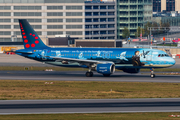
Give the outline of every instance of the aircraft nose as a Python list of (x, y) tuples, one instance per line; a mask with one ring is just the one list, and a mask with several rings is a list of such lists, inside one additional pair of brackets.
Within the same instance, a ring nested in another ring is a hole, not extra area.
[(172, 65), (175, 65), (176, 61), (172, 58), (171, 57), (172, 61), (171, 59)]

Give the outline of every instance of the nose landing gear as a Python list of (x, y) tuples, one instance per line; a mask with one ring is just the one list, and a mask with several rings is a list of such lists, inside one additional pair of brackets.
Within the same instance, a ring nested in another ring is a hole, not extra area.
[(151, 76), (151, 78), (155, 78), (154, 69), (152, 68), (150, 70), (151, 72), (150, 78)]

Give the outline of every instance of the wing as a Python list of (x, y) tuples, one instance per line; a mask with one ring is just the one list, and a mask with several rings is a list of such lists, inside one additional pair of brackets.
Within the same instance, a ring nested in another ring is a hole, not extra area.
[(57, 57), (47, 56), (54, 59), (57, 61), (61, 62), (62, 61), (75, 62), (80, 63), (82, 65), (87, 65), (88, 66), (93, 64), (106, 63), (113, 63), (109, 61), (102, 61), (92, 60), (82, 59), (68, 58), (61, 57)]

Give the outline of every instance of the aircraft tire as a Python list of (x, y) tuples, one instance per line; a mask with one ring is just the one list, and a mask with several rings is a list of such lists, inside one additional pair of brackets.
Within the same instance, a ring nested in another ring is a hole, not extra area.
[(104, 77), (108, 77), (112, 74), (103, 74)]
[(90, 72), (90, 77), (93, 77), (93, 72)]
[(93, 76), (93, 72), (86, 72), (86, 77), (92, 77)]
[(155, 74), (151, 74), (150, 76), (151, 78), (155, 78)]

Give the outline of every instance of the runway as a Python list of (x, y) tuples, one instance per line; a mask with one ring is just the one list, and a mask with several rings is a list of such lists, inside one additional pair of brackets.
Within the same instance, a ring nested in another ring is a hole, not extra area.
[(44, 113), (42, 114), (53, 113), (103, 113), (111, 113), (138, 112), (180, 112), (180, 98), (164, 99), (160, 98), (162, 99), (85, 99), (65, 100), (1, 100), (0, 103), (0, 114), (37, 114)]
[(156, 75), (156, 77), (154, 78), (150, 78), (150, 73), (148, 72), (144, 72), (147, 74), (140, 74), (142, 73), (134, 74), (130, 74), (122, 72), (117, 72), (109, 77), (102, 77), (104, 76), (96, 72), (94, 72), (94, 76), (92, 77), (86, 77), (85, 74), (86, 71), (0, 71), (0, 80), (38, 80), (57, 81), (104, 81), (123, 82), (158, 82), (175, 83), (179, 83), (180, 81), (180, 76), (178, 75)]

